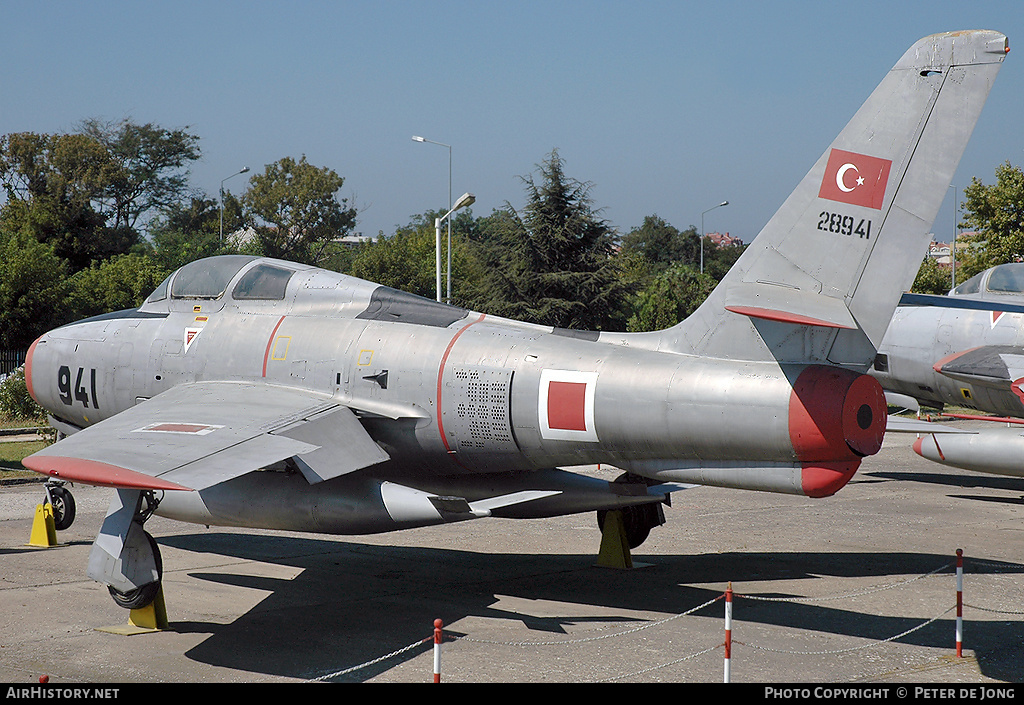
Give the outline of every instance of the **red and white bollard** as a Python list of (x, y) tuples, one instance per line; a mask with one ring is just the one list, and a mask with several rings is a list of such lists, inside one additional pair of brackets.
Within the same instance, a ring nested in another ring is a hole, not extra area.
[(440, 683), (441, 651), (442, 634), (443, 621), (440, 619), (435, 619), (434, 624), (434, 648), (433, 683)]
[(725, 594), (725, 635), (724, 680), (725, 683), (730, 683), (731, 673), (731, 641), (732, 619), (732, 603), (733, 593), (730, 581)]
[(963, 604), (962, 596), (963, 588), (963, 552), (961, 548), (956, 550), (957, 558), (956, 578), (957, 588), (956, 611), (956, 657), (962, 657), (963, 622), (962, 618)]

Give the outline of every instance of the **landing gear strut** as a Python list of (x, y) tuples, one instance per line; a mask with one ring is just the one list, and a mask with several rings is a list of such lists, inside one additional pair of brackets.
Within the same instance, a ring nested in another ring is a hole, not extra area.
[[(652, 503), (625, 507), (620, 510), (622, 514), (626, 537), (630, 549), (634, 549), (641, 545), (648, 538), (651, 528), (665, 523), (664, 514), (660, 504)], [(597, 514), (598, 527), (603, 531), (607, 510), (599, 510)]]
[[(638, 548), (648, 537), (651, 529), (664, 524), (666, 520), (661, 503), (651, 503), (626, 506), (619, 510), (622, 516), (626, 538), (630, 549)], [(616, 478), (615, 482), (621, 484), (647, 484), (643, 478), (626, 473)], [(598, 525), (603, 533), (607, 510), (598, 510), (597, 516)]]
[(88, 576), (106, 585), (115, 603), (126, 609), (135, 610), (151, 605), (160, 593), (162, 577), (162, 560), (157, 542), (142, 527), (156, 509), (159, 501), (155, 492), (148, 490), (118, 489), (90, 554)]

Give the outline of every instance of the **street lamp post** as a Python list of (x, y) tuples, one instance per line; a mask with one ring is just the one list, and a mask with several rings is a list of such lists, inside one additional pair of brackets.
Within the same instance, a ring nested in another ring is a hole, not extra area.
[[(448, 204), (452, 205), (452, 146), (447, 144), (430, 140), (420, 136), (412, 136), (412, 140), (417, 142), (434, 144), (448, 149), (449, 162), (448, 187)], [(447, 251), (447, 300), (450, 304), (451, 298), (451, 221), (448, 222)]]
[(958, 220), (957, 216), (958, 212), (957, 193), (955, 185), (950, 186), (953, 190), (953, 228), (952, 232), (951, 261), (951, 290), (956, 288), (956, 247)]
[(714, 209), (728, 205), (729, 201), (724, 201), (702, 212), (701, 217), (701, 229), (700, 252), (700, 272), (704, 273), (704, 215)]
[[(448, 219), (449, 232), (450, 234), (450, 216), (458, 210), (468, 206), (475, 202), (475, 196), (470, 193), (465, 193), (444, 216), (435, 219), (436, 263), (436, 301), (441, 302), (441, 222)], [(450, 301), (450, 288), (451, 284), (450, 275), (450, 247), (449, 249), (449, 277), (448, 281), (449, 293), (449, 303)]]
[(224, 205), (223, 201), (224, 189), (224, 183), (229, 179), (249, 171), (249, 167), (246, 166), (232, 175), (221, 180), (220, 185), (219, 197), (220, 203), (220, 242), (223, 243), (223, 215)]

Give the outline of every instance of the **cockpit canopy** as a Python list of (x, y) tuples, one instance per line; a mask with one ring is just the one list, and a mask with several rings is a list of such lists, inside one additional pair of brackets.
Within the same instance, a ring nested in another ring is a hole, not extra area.
[(951, 291), (951, 295), (958, 296), (967, 296), (973, 298), (985, 298), (991, 296), (1024, 296), (1024, 262), (1020, 263), (1009, 263), (995, 266), (972, 277)]
[[(147, 299), (147, 303), (164, 300), (169, 296), (173, 299), (217, 300), (223, 296), (233, 278), (247, 265), (260, 258), (246, 255), (226, 255), (194, 261), (182, 267), (167, 277)], [(241, 276), (232, 290), (231, 295), (234, 300), (283, 300), (288, 282), (296, 271), (265, 261), (250, 269)]]

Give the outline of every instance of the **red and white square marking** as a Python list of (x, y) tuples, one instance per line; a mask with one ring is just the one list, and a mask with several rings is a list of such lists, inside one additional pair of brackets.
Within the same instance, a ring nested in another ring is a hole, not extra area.
[(596, 383), (598, 374), (594, 372), (544, 369), (541, 373), (538, 410), (542, 438), (548, 439), (598, 442), (598, 437), (594, 422), (594, 406)]
[(196, 435), (200, 436), (209, 434), (218, 429), (223, 428), (223, 425), (213, 425), (182, 422), (160, 422), (150, 424), (134, 431), (135, 432), (171, 433), (178, 434)]

